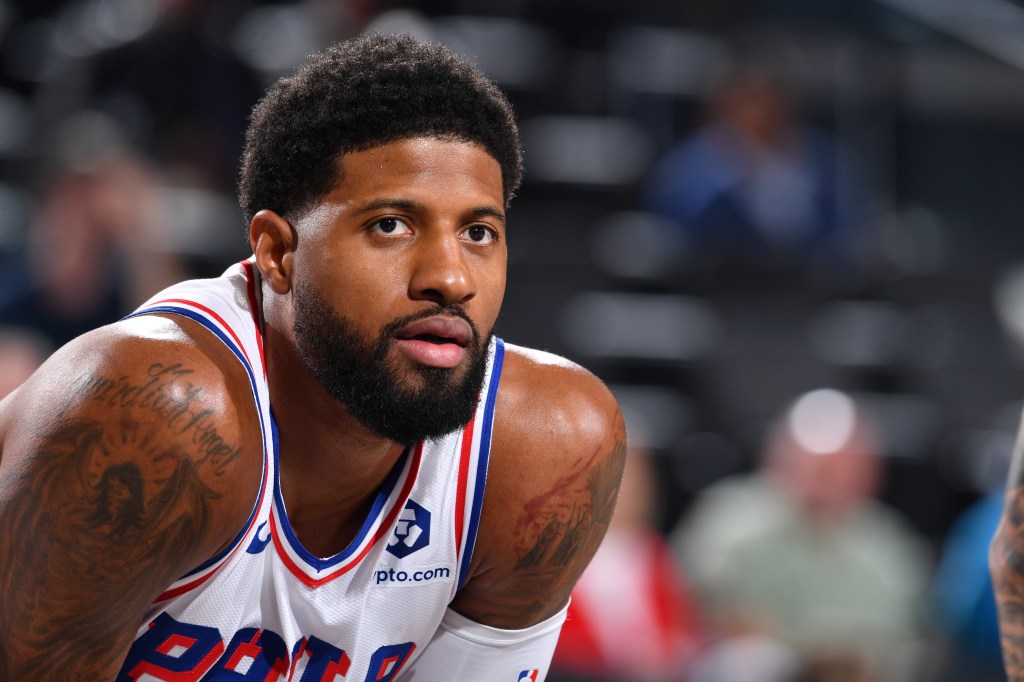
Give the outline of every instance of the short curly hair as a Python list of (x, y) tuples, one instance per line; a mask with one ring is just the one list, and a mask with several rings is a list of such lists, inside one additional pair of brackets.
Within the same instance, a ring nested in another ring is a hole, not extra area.
[(308, 210), (341, 180), (340, 156), (401, 139), (421, 136), (457, 139), (481, 145), (500, 165), (506, 207), (518, 188), (522, 174), (522, 155), (519, 133), (510, 103), (500, 90), (467, 61), (441, 45), (420, 42), (410, 36), (370, 34), (335, 45), (314, 56), (295, 73), (276, 82), (254, 108), (247, 133), (239, 183), (239, 201), (247, 224), (259, 210), (270, 209), (291, 220)]

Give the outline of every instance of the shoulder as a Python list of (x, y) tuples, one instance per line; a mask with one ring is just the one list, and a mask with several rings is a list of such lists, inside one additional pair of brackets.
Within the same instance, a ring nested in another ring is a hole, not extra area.
[[(144, 482), (149, 475), (163, 480), (169, 466), (179, 475), (190, 474), (225, 513), (226, 526), (234, 522), (236, 508), (243, 521), (250, 510), (247, 481), (257, 487), (262, 455), (260, 426), (250, 386), (243, 368), (225, 345), (190, 320), (149, 315), (121, 321), (85, 334), (58, 350), (0, 409), (0, 431), (3, 435), (3, 458), (0, 462), (0, 474), (8, 474), (27, 463), (20, 461), (57, 438), (68, 438), (73, 433), (98, 438), (96, 445), (123, 472), (135, 467)], [(142, 490), (154, 493), (159, 486), (146, 484)], [(93, 475), (100, 475), (97, 463), (92, 463)]]
[(488, 491), (512, 489), (516, 498), (542, 491), (553, 482), (570, 475), (621, 477), (625, 451), (625, 433), (621, 411), (616, 400), (606, 385), (586, 369), (562, 357), (546, 352), (512, 346), (507, 351), (496, 403)]
[(497, 627), (525, 627), (552, 615), (565, 605), (573, 586), (601, 542), (613, 510), (625, 460), (625, 431), (621, 412), (609, 389), (591, 373), (569, 361), (547, 353), (508, 346), (496, 403), (486, 494), (470, 580), (453, 605), (465, 615)]
[(568, 449), (564, 454), (577, 453), (602, 442), (621, 426), (621, 415), (617, 401), (605, 384), (590, 372), (574, 362), (548, 352), (507, 345), (495, 412), (494, 435), (495, 449), (513, 445), (519, 450), (528, 446), (530, 450), (542, 450), (556, 444)]

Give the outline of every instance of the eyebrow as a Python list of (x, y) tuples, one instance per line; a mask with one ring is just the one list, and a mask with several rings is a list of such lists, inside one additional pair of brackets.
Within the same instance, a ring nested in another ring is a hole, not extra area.
[[(383, 209), (395, 209), (413, 212), (424, 212), (427, 208), (419, 203), (410, 200), (390, 198), (382, 198), (367, 203), (354, 210), (351, 215), (355, 217)], [(504, 223), (506, 219), (503, 211), (487, 206), (472, 207), (467, 213), (474, 218), (486, 217), (492, 217)]]

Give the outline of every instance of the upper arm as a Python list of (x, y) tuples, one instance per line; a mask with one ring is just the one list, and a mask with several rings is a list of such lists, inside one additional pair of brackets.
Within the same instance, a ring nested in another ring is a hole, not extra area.
[(484, 505), (470, 577), (452, 604), (457, 611), (482, 623), (503, 628), (523, 628), (550, 617), (564, 607), (572, 589), (601, 542), (612, 514), (625, 460), (625, 431), (621, 411), (608, 389), (591, 374), (570, 363), (540, 363), (511, 353), (507, 358), (496, 407), (493, 441)]
[(164, 588), (228, 542), (244, 521), (255, 498), (247, 492), (248, 467), (240, 467), (260, 438), (251, 397), (231, 387), (228, 375), (236, 369), (216, 345), (184, 335), (176, 323), (146, 317), (87, 335), (57, 353), (4, 408), (7, 424), (0, 467), (0, 679), (112, 679), (149, 606)]
[(1004, 661), (1009, 680), (1016, 682), (1024, 679), (1024, 420), (1022, 420), (1015, 447), (1007, 484), (1006, 496), (1002, 517), (990, 548), (989, 557), (994, 590), (999, 614), (1000, 636)]

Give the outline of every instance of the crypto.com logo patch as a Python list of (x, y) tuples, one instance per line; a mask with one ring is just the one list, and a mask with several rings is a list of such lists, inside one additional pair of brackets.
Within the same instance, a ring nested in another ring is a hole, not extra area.
[(387, 551), (399, 558), (403, 558), (429, 545), (430, 523), (430, 512), (417, 503), (410, 499), (401, 513), (390, 542), (387, 547)]

